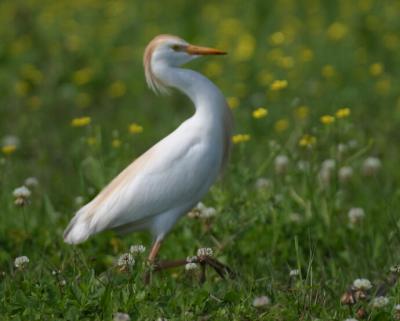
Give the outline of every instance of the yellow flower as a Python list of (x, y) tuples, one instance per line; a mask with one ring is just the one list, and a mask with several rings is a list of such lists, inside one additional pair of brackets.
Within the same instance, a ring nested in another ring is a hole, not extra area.
[(345, 107), (342, 108), (336, 111), (336, 117), (339, 118), (345, 118), (349, 116), (350, 116), (351, 112), (349, 108)]
[(288, 56), (283, 56), (285, 57), (281, 57), (278, 61), (278, 65), (283, 68), (285, 69), (289, 69), (293, 68), (294, 64), (294, 59), (292, 57)]
[(234, 109), (238, 107), (240, 103), (240, 102), (239, 98), (235, 97), (228, 97), (227, 100), (228, 106), (232, 109)]
[(21, 73), (24, 78), (30, 80), (34, 83), (37, 84), (41, 83), (42, 79), (43, 79), (43, 75), (41, 71), (33, 65), (31, 64), (24, 64), (21, 68)]
[(78, 106), (82, 108), (85, 108), (89, 106), (92, 100), (91, 96), (87, 93), (80, 93), (76, 96), (75, 100)]
[(93, 146), (96, 145), (97, 141), (98, 140), (94, 137), (88, 137), (87, 139), (87, 143), (89, 146)]
[(334, 77), (336, 73), (335, 68), (331, 65), (328, 64), (328, 65), (323, 66), (322, 69), (321, 73), (324, 77), (328, 79)]
[(311, 147), (315, 145), (316, 143), (316, 137), (308, 134), (305, 134), (299, 141), (299, 146), (304, 147)]
[(265, 117), (268, 115), (268, 110), (264, 108), (262, 108), (260, 107), (253, 111), (252, 116), (257, 119)]
[(310, 110), (308, 106), (306, 106), (302, 105), (304, 106), (299, 106), (295, 111), (295, 115), (297, 118), (302, 120), (308, 117), (310, 112)]
[(222, 66), (220, 63), (213, 61), (210, 62), (206, 64), (204, 72), (207, 76), (212, 77), (216, 77), (221, 75), (222, 71)]
[(233, 53), (233, 58), (238, 61), (244, 61), (248, 60), (253, 56), (256, 45), (256, 41), (254, 37), (250, 34), (246, 33), (238, 36), (238, 42), (236, 47)]
[(289, 126), (289, 122), (288, 119), (284, 118), (283, 119), (279, 119), (275, 124), (274, 127), (275, 131), (279, 133), (283, 132), (287, 130)]
[(120, 81), (114, 81), (110, 86), (108, 90), (108, 93), (110, 97), (115, 98), (123, 96), (126, 92), (126, 86), (124, 82)]
[(333, 123), (335, 121), (335, 117), (330, 115), (322, 115), (320, 119), (321, 123), (326, 124), (324, 125), (329, 125)]
[(120, 147), (122, 143), (121, 140), (120, 140), (116, 138), (117, 139), (113, 139), (112, 142), (112, 147), (114, 148), (118, 148)]
[(77, 118), (74, 118), (71, 122), (71, 126), (74, 127), (83, 127), (89, 125), (91, 122), (91, 118), (87, 116), (83, 117)]
[(77, 85), (83, 85), (87, 83), (92, 79), (93, 75), (93, 71), (91, 68), (87, 67), (74, 72), (73, 77), (73, 82)]
[(288, 81), (286, 80), (276, 80), (271, 84), (270, 89), (273, 91), (278, 91), (284, 89), (288, 86)]
[(278, 46), (278, 45), (282, 45), (285, 41), (285, 34), (283, 32), (279, 31), (274, 33), (270, 36), (269, 40), (271, 44)]
[(10, 155), (16, 151), (16, 145), (3, 145), (1, 149), (2, 153), (6, 155)]
[(382, 80), (378, 80), (375, 85), (375, 89), (377, 92), (378, 93), (382, 95), (386, 95), (390, 92), (391, 86), (391, 80), (389, 79), (380, 79)]
[(28, 82), (24, 81), (17, 81), (15, 84), (14, 88), (17, 95), (22, 96), (26, 96), (28, 94), (30, 87)]
[(382, 64), (380, 63), (375, 63), (370, 66), (369, 71), (371, 75), (376, 77), (377, 76), (381, 75), (383, 73), (383, 69), (384, 69)]
[(136, 134), (144, 132), (142, 131), (144, 130), (142, 126), (141, 126), (136, 123), (132, 123), (129, 127), (129, 132), (133, 134)]
[(347, 26), (342, 23), (338, 22), (334, 22), (336, 23), (331, 24), (328, 29), (327, 32), (328, 37), (333, 40), (337, 41), (340, 40), (345, 37), (348, 31), (348, 30)]
[(250, 140), (250, 135), (248, 134), (237, 134), (232, 137), (232, 141), (235, 145), (236, 144), (248, 141)]
[(314, 56), (314, 54), (312, 50), (308, 48), (303, 48), (300, 53), (300, 57), (302, 61), (307, 62), (312, 60)]

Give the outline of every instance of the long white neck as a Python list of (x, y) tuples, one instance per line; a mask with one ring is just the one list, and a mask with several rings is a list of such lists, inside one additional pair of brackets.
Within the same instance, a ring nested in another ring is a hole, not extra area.
[(176, 88), (190, 98), (196, 109), (197, 116), (201, 116), (214, 121), (221, 121), (221, 120), (226, 112), (226, 104), (224, 96), (217, 86), (212, 83), (208, 78), (192, 70), (167, 66), (162, 66), (154, 70), (157, 77), (167, 86)]

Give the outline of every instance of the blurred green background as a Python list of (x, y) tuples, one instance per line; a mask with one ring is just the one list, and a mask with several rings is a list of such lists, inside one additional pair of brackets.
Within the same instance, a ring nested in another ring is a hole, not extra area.
[[(348, 312), (338, 307), (339, 295), (351, 280), (361, 274), (380, 278), (383, 269), (394, 263), (398, 254), (399, 157), (400, 125), (400, 1), (383, 0), (298, 1), (294, 0), (261, 1), (184, 1), (14, 0), (1, 0), (0, 8), (0, 270), (9, 274), (2, 288), (10, 297), (2, 300), (11, 316), (25, 310), (19, 304), (23, 292), (29, 302), (43, 302), (43, 315), (52, 315), (51, 305), (39, 295), (34, 298), (34, 282), (14, 278), (12, 262), (16, 256), (28, 253), (50, 288), (52, 277), (47, 263), (62, 269), (67, 280), (82, 272), (82, 283), (92, 284), (90, 264), (99, 272), (110, 266), (110, 256), (120, 254), (137, 236), (122, 240), (114, 236), (97, 236), (77, 252), (62, 244), (62, 231), (78, 207), (90, 199), (121, 169), (192, 114), (194, 109), (187, 98), (175, 92), (169, 96), (157, 96), (146, 87), (142, 64), (143, 50), (153, 37), (164, 32), (177, 35), (192, 43), (226, 50), (229, 55), (198, 60), (187, 66), (205, 74), (222, 89), (234, 114), (238, 139), (224, 182), (212, 190), (206, 201), (218, 209), (214, 233), (224, 240), (223, 258), (241, 270), (246, 280), (226, 300), (236, 306), (236, 315), (260, 320), (267, 316), (249, 309), (251, 296), (264, 291), (288, 305), (271, 309), (270, 319), (327, 316), (333, 308), (341, 318)], [(194, 246), (212, 242), (198, 225), (183, 219), (169, 238), (162, 256), (175, 257), (189, 255)], [(334, 158), (340, 166), (349, 165), (357, 171), (351, 184), (344, 187), (337, 182), (326, 191), (317, 184), (322, 160)], [(109, 303), (102, 313), (94, 302), (86, 306), (88, 319), (105, 319), (118, 309), (129, 310), (139, 301), (151, 312), (151, 304), (140, 294), (125, 302), (116, 296), (103, 299)], [(208, 293), (192, 291), (189, 282), (179, 285), (166, 276), (165, 285), (153, 298), (163, 295), (164, 300), (173, 296), (167, 286), (176, 287), (183, 298), (182, 309), (195, 306)], [(313, 265), (315, 278), (293, 293), (279, 292), (286, 282), (288, 266), (300, 267), (308, 275)], [(29, 206), (21, 210), (15, 206), (12, 191), (30, 176), (38, 177), (39, 183)], [(379, 157), (383, 164), (382, 174), (369, 180), (357, 172), (367, 155)], [(366, 225), (358, 230), (347, 228), (347, 210), (353, 206), (366, 208)], [(274, 172), (273, 157), (283, 152), (293, 164), (284, 178)], [(203, 304), (212, 317), (222, 320), (229, 319), (231, 305)], [(254, 183), (263, 176), (271, 178), (274, 190), (260, 195), (254, 189)], [(58, 311), (70, 306), (63, 293), (53, 289)], [(166, 303), (163, 311), (173, 319), (183, 315), (178, 306), (169, 311)], [(311, 170), (304, 174), (297, 166), (303, 161), (309, 162)], [(299, 212), (303, 223), (294, 223), (290, 217), (291, 212)], [(351, 113), (342, 119), (335, 113), (346, 107)], [(352, 150), (343, 156), (337, 147), (342, 144)], [(131, 315), (144, 318), (152, 314), (135, 310)], [(314, 297), (317, 307), (300, 303)], [(69, 319), (83, 320), (74, 309)], [(88, 298), (97, 302), (96, 294), (86, 294)], [(335, 116), (333, 123), (321, 116)], [(325, 290), (320, 294), (313, 281)], [(217, 284), (213, 291), (226, 291)], [(20, 290), (13, 300), (14, 286)], [(106, 290), (95, 284), (99, 294)], [(38, 278), (32, 269), (31, 280)], [(77, 255), (85, 264), (75, 261)]]

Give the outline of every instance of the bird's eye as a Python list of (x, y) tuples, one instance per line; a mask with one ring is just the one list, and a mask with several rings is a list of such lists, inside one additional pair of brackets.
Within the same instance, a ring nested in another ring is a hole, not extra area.
[(182, 45), (174, 44), (176, 45), (172, 45), (171, 48), (175, 51), (182, 51), (183, 47)]

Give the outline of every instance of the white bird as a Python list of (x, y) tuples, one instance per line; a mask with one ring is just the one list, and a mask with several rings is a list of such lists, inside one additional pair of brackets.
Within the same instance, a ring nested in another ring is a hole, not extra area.
[(77, 212), (64, 232), (65, 243), (76, 244), (83, 242), (96, 233), (109, 229), (125, 232), (144, 230), (149, 230), (155, 239), (148, 258), (152, 263), (155, 259), (162, 241), (180, 217), (186, 213), (198, 203), (216, 180), (227, 162), (230, 149), (232, 129), (232, 116), (225, 99), (219, 88), (203, 75), (192, 70), (180, 68), (184, 64), (203, 55), (222, 55), (227, 53), (220, 50), (192, 45), (178, 37), (170, 35), (159, 35), (150, 42), (145, 51), (143, 60), (146, 80), (149, 87), (156, 93), (167, 93), (171, 87), (177, 89), (189, 97), (195, 107), (195, 114), (185, 121), (174, 131), (156, 144), (134, 161), (105, 187), (96, 197)]

